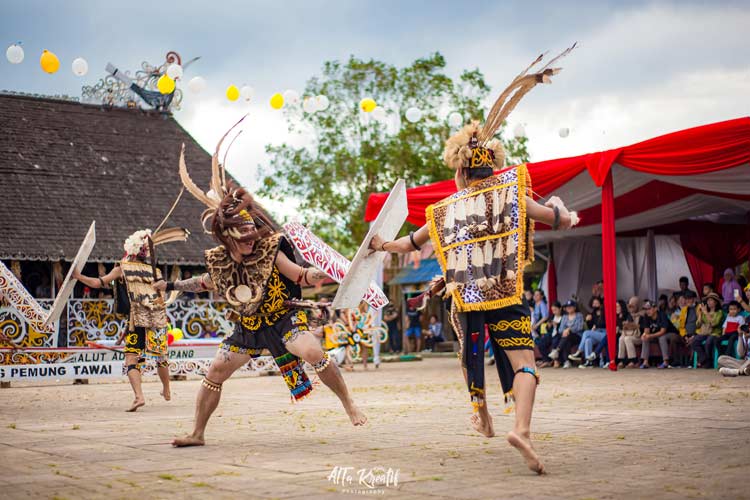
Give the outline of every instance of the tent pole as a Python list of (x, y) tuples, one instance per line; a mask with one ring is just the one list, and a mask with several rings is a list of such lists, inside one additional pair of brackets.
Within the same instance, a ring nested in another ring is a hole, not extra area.
[(604, 181), (601, 192), (602, 222), (602, 256), (604, 288), (604, 306), (608, 351), (610, 360), (609, 369), (616, 372), (616, 358), (617, 354), (616, 335), (616, 292), (617, 288), (616, 279), (616, 247), (614, 201), (612, 170), (610, 169)]

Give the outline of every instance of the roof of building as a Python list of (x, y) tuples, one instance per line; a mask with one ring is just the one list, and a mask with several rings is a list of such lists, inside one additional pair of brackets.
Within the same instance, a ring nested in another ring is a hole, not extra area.
[(387, 283), (391, 285), (420, 284), (430, 282), (436, 275), (442, 275), (442, 271), (436, 258), (421, 260), (417, 269), (412, 266), (403, 269), (392, 279)]
[[(89, 261), (112, 262), (122, 258), (124, 240), (134, 231), (146, 228), (155, 229), (170, 208), (182, 186), (178, 173), (178, 162), (181, 145), (185, 144), (185, 155), (190, 175), (199, 187), (208, 189), (211, 157), (170, 115), (119, 108), (106, 109), (98, 106), (45, 98), (14, 95), (0, 95), (0, 120), (3, 124), (0, 134), (0, 259), (72, 261), (92, 220), (96, 220), (97, 240)], [(188, 242), (166, 244), (157, 250), (160, 263), (201, 265), (204, 261), (202, 251), (217, 244), (200, 227), (200, 215), (205, 207), (186, 191), (166, 227), (183, 226), (192, 232)]]

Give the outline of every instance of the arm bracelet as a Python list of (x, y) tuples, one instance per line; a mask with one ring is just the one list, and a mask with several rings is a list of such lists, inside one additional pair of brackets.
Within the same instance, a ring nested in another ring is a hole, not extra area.
[(421, 248), (415, 241), (414, 237), (414, 233), (412, 230), (409, 234), (410, 242), (414, 249), (418, 251), (422, 249)]
[(559, 207), (555, 206), (553, 208), (554, 217), (554, 221), (552, 227), (553, 230), (558, 230), (560, 222), (560, 212)]

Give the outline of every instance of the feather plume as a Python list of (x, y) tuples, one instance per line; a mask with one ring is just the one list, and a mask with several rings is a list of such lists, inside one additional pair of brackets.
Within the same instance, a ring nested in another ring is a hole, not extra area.
[(219, 152), (222, 144), (228, 135), (244, 120), (247, 115), (245, 115), (237, 122), (222, 136), (217, 145), (214, 153), (212, 157), (212, 173), (210, 187), (221, 199), (226, 193), (226, 185), (222, 180), (226, 178), (223, 172), (223, 166), (220, 166), (218, 159)]
[(448, 204), (444, 221), (443, 228), (444, 239), (446, 243), (450, 243), (454, 239), (455, 219), (455, 208), (454, 204)]
[(190, 231), (184, 228), (174, 227), (172, 228), (163, 229), (153, 234), (151, 238), (155, 246), (161, 245), (167, 243), (176, 242), (180, 241), (181, 242), (187, 241)]
[(193, 182), (188, 173), (184, 156), (185, 146), (183, 142), (180, 154), (179, 163), (179, 172), (181, 180), (185, 188), (196, 198), (209, 208), (214, 209), (218, 208), (219, 203), (211, 199)]

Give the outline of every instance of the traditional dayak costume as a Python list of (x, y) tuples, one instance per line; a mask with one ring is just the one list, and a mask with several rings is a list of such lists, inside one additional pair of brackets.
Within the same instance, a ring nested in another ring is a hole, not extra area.
[(126, 254), (120, 264), (123, 276), (120, 284), (114, 287), (118, 312), (128, 316), (127, 330), (124, 353), (138, 354), (140, 363), (126, 366), (126, 370), (139, 369), (142, 362), (149, 358), (155, 359), (158, 366), (168, 366), (168, 357), (166, 331), (168, 324), (166, 305), (175, 299), (176, 294), (166, 301), (157, 290), (153, 289), (153, 283), (161, 279), (161, 272), (155, 265), (155, 255), (151, 255), (152, 263), (148, 264), (144, 261), (151, 250), (162, 244), (177, 241), (185, 241), (190, 233), (184, 228), (171, 228), (164, 230), (158, 230), (152, 234), (150, 230), (143, 230), (133, 233), (126, 241), (124, 247)]
[[(302, 399), (312, 391), (312, 385), (302, 366), (299, 358), (288, 351), (284, 345), (309, 330), (306, 311), (289, 308), (284, 301), (301, 299), (300, 277), (295, 283), (280, 272), (275, 263), (278, 252), (282, 252), (294, 262), (294, 249), (283, 235), (275, 230), (272, 223), (259, 209), (245, 190), (227, 184), (223, 167), (217, 162), (221, 140), (213, 157), (211, 191), (205, 193), (193, 183), (188, 174), (184, 159), (184, 147), (180, 159), (180, 176), (187, 190), (208, 207), (203, 216), (203, 225), (211, 224), (210, 232), (222, 244), (205, 252), (208, 275), (215, 291), (231, 305), (230, 317), (235, 323), (235, 329), (220, 345), (220, 349), (257, 357), (266, 349), (272, 354), (294, 400)], [(238, 241), (254, 241), (253, 252), (249, 255), (240, 255), (237, 250)], [(242, 237), (238, 228), (244, 225), (254, 226), (256, 230), (252, 236)], [(203, 385), (214, 391), (221, 391), (221, 385), (204, 378)], [(327, 368), (329, 360), (327, 355), (314, 368), (319, 372)]]
[[(490, 111), (486, 123), (481, 127), (477, 121), (469, 124), (446, 142), (444, 160), (450, 168), (502, 170), (495, 174), (473, 182), (470, 186), (427, 208), (426, 217), (431, 240), (444, 275), (445, 287), (444, 298), (450, 301), (450, 318), (462, 348), (462, 363), (467, 371), (467, 382), (474, 411), (485, 403), (484, 358), (485, 330), (489, 333), (506, 403), (511, 403), (514, 374), (505, 350), (533, 349), (529, 308), (523, 296), (523, 269), (533, 258), (533, 222), (526, 215), (526, 197), (532, 194), (530, 177), (525, 165), (503, 170), (505, 157), (501, 142), (494, 135), (520, 99), (538, 83), (547, 83), (558, 70), (550, 67), (553, 62), (570, 51), (572, 47), (535, 73), (527, 74), (530, 69), (541, 60), (541, 56), (504, 90)], [(519, 370), (534, 375), (539, 380), (535, 367), (525, 367)]]

